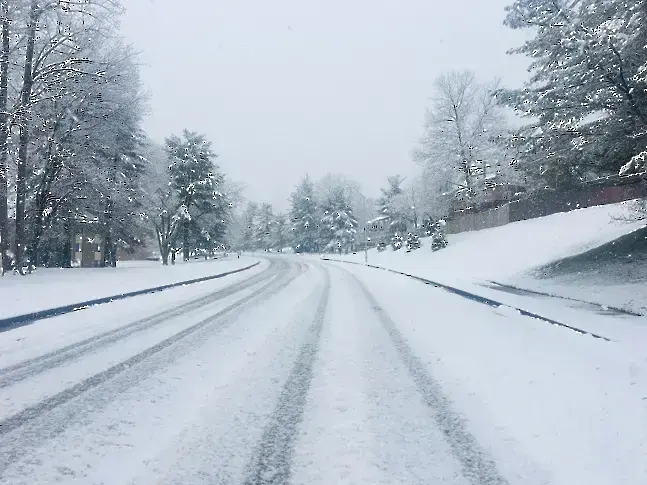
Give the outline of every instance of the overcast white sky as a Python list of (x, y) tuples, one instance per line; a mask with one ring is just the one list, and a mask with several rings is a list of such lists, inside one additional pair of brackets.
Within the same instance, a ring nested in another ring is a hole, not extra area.
[(504, 7), (510, 0), (122, 0), (128, 12), (123, 20), (123, 35), (141, 52), (142, 76), (151, 93), (151, 114), (145, 119), (145, 130), (158, 141), (185, 128), (205, 133), (213, 142), (221, 167), (229, 177), (247, 184), (246, 196), (255, 201), (272, 203), (280, 210), (287, 208), (287, 196), (305, 172), (316, 178), (328, 172), (340, 172), (358, 181), (367, 195), (375, 195), (388, 175), (416, 173), (409, 154), (420, 136), (425, 106), (432, 91), (432, 82), (440, 73), (454, 69), (473, 69), (483, 81), (498, 75), (508, 85), (518, 85), (526, 76), (524, 59), (506, 55), (506, 50), (521, 43), (521, 34), (503, 27)]

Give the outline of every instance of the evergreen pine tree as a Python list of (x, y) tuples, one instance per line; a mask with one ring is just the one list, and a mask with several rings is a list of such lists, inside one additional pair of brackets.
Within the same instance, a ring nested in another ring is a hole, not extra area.
[(290, 213), (292, 225), (293, 241), (294, 247), (296, 252), (315, 252), (319, 250), (319, 228), (317, 208), (314, 191), (314, 185), (307, 174), (291, 195), (291, 202), (292, 208)]
[(289, 243), (288, 217), (284, 214), (276, 214), (274, 221), (272, 238), (274, 247), (278, 252), (282, 252), (283, 250)]
[(272, 248), (273, 244), (273, 225), (274, 217), (271, 204), (263, 203), (260, 208), (255, 229), (255, 238), (256, 246), (258, 249), (266, 251)]
[(202, 135), (184, 129), (183, 138), (173, 135), (166, 139), (166, 148), (169, 159), (169, 169), (171, 177), (171, 188), (175, 191), (177, 199), (181, 205), (181, 213), (184, 217), (182, 232), (184, 260), (188, 260), (191, 249), (190, 240), (190, 233), (192, 229), (196, 230), (200, 226), (195, 223), (207, 214), (212, 214), (217, 211), (220, 206), (220, 195), (217, 189), (224, 179), (212, 161), (218, 156), (211, 150), (211, 143)]
[(378, 210), (381, 215), (389, 218), (389, 225), (391, 234), (397, 234), (405, 233), (407, 229), (406, 213), (402, 213), (401, 208), (395, 203), (397, 197), (403, 194), (402, 184), (405, 179), (399, 175), (387, 177), (388, 183), (387, 189), (381, 188), (381, 196), (377, 199)]
[(354, 218), (352, 212), (345, 195), (343, 187), (340, 186), (333, 189), (324, 204), (324, 211), (321, 223), (321, 240), (324, 247), (324, 251), (335, 252), (347, 252), (353, 249), (355, 242), (358, 223)]

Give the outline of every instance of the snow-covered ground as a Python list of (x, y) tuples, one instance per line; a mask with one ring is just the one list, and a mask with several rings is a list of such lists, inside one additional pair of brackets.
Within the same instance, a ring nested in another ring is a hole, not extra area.
[[(0, 333), (0, 484), (97, 483), (175, 484), (423, 484), (432, 483), (510, 485), (641, 485), (647, 482), (647, 325), (644, 317), (625, 315), (596, 305), (493, 288), (491, 281), (531, 284), (533, 268), (608, 242), (638, 226), (612, 222), (625, 208), (617, 205), (570, 212), (487, 230), (450, 236), (450, 247), (432, 254), (428, 247), (412, 252), (370, 252), (369, 262), (451, 285), (505, 303), (496, 309), (403, 276), (372, 268), (297, 255), (268, 255), (257, 267), (225, 278), (115, 302)], [(110, 270), (68, 270), (61, 279), (81, 291), (94, 280), (103, 290), (119, 283), (146, 287), (226, 271), (253, 262), (247, 258), (195, 263), (166, 268), (144, 264)], [(59, 294), (57, 272), (42, 272), (23, 279), (14, 277), (17, 295), (28, 295), (38, 276), (45, 293)], [(518, 314), (514, 306), (607, 337), (600, 339)], [(641, 299), (646, 290), (625, 286)], [(362, 263), (362, 254), (341, 257)], [(100, 284), (106, 274), (115, 281)]]
[(39, 269), (32, 274), (24, 276), (8, 274), (0, 278), (0, 318), (4, 318), (108, 296), (159, 286), (230, 271), (253, 264), (257, 259), (246, 257), (239, 259), (231, 255), (225, 258), (210, 260), (192, 260), (186, 263), (180, 262), (176, 265), (162, 266), (160, 262), (148, 261), (131, 261), (120, 262), (116, 268)]
[[(164, 292), (153, 293), (90, 307), (81, 312), (74, 312), (38, 321), (7, 332), (8, 337), (0, 339), (0, 368), (10, 367), (20, 362), (36, 358), (40, 355), (51, 353), (63, 347), (94, 339), (105, 334), (117, 332), (135, 322), (142, 322), (141, 328), (146, 328), (151, 320), (150, 324), (155, 324), (157, 320), (149, 317), (160, 315), (167, 317), (173, 312), (181, 316), (185, 310), (210, 304), (212, 296), (233, 287), (258, 280), (268, 269), (269, 265), (268, 261), (261, 261), (259, 265), (249, 270), (231, 275), (226, 277), (171, 289)], [(139, 325), (132, 330), (140, 331)], [(196, 300), (201, 305), (192, 305)], [(123, 339), (123, 334), (116, 333)]]
[[(425, 484), (429, 483), (511, 485), (641, 485), (647, 482), (647, 366), (644, 356), (627, 351), (624, 343), (591, 338), (505, 309), (488, 307), (399, 275), (343, 263), (326, 263), (296, 256), (275, 257), (253, 273), (90, 308), (84, 312), (57, 317), (0, 334), (0, 485), (61, 483), (158, 484)], [(90, 331), (82, 315), (102, 326)], [(192, 304), (189, 289), (196, 291), (201, 304)], [(51, 323), (68, 331), (58, 336)], [(141, 319), (162, 312), (165, 317)]]
[[(559, 259), (582, 252), (613, 240), (642, 226), (645, 222), (631, 222), (619, 221), (629, 210), (628, 204), (623, 203), (577, 210), (510, 224), (495, 228), (448, 235), (449, 247), (433, 253), (428, 246), (428, 239), (422, 239), (422, 249), (408, 253), (403, 250), (395, 252), (389, 247), (385, 252), (369, 251), (369, 263), (413, 274), (447, 284), (455, 286), (506, 302), (528, 304), (537, 309), (547, 306), (540, 300), (500, 292), (484, 286), (494, 281), (595, 302), (605, 306), (615, 306), (647, 314), (647, 286), (642, 282), (606, 284), (583, 275), (580, 279), (576, 275), (566, 280), (537, 280), (532, 274), (533, 269)], [(364, 262), (364, 253), (353, 255), (330, 255), (331, 258)]]
[(500, 473), (512, 484), (536, 485), (543, 484), (647, 484), (647, 370), (644, 349), (642, 355), (625, 352), (625, 346), (582, 335), (507, 311), (487, 307), (404, 278), (395, 283), (392, 276), (387, 273), (355, 266), (343, 266), (356, 274), (395, 323), (395, 330), (409, 346), (421, 366), (437, 379), (453, 410), (465, 419), (468, 429), (498, 465)]
[[(510, 283), (535, 291), (545, 292), (552, 295), (558, 295), (581, 300), (596, 302), (602, 307), (618, 307), (647, 317), (647, 293), (646, 282), (634, 282), (630, 283), (620, 282), (614, 277), (606, 281), (603, 277), (591, 277), (591, 275), (582, 275), (576, 274), (546, 279), (538, 279), (525, 275), (510, 280)], [(624, 269), (631, 271), (630, 267)]]

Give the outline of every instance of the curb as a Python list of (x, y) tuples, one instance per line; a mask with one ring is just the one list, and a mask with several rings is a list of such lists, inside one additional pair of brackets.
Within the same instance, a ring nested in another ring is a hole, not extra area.
[(350, 261), (346, 261), (328, 258), (322, 258), (322, 260), (351, 264), (378, 269), (392, 273), (402, 275), (432, 286), (439, 288), (470, 300), (496, 308), (503, 306), (512, 308), (520, 313), (521, 315), (536, 319), (571, 330), (582, 335), (588, 335), (611, 343), (613, 340), (604, 336), (575, 327), (538, 314), (485, 297), (457, 288), (407, 273), (375, 265), (361, 263)]
[(141, 295), (154, 293), (180, 286), (184, 286), (211, 280), (220, 278), (245, 271), (257, 266), (261, 262), (257, 262), (248, 266), (234, 270), (214, 275), (197, 278), (168, 284), (151, 288), (122, 293), (115, 295), (88, 300), (81, 302), (11, 317), (0, 319), (0, 333), (33, 323), (35, 321), (49, 318), (85, 309), (93, 306), (129, 298)]
[(596, 307), (605, 307), (618, 313), (636, 317), (642, 317), (644, 315), (628, 309), (609, 305), (605, 305), (591, 301), (550, 293), (530, 289), (508, 284), (501, 283), (490, 279), (488, 282), (499, 287), (523, 292), (536, 295), (582, 303)]

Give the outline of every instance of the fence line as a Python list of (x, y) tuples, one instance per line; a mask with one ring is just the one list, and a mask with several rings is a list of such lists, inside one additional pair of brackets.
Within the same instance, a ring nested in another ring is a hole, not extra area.
[(641, 178), (633, 177), (621, 184), (611, 185), (593, 184), (566, 191), (544, 190), (532, 193), (527, 197), (508, 203), (496, 208), (478, 212), (468, 212), (458, 213), (447, 221), (446, 229), (449, 234), (501, 226), (513, 222), (547, 216), (555, 213), (572, 211), (576, 209), (622, 202), (639, 198), (647, 197), (647, 183)]

